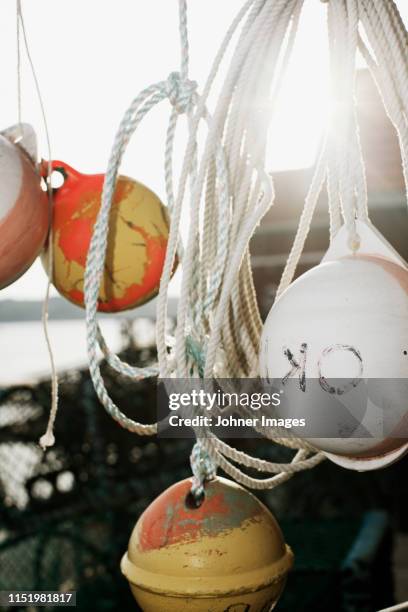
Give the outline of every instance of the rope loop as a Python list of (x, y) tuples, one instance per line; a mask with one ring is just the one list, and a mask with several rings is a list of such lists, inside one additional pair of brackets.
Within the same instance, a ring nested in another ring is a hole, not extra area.
[(180, 72), (171, 72), (165, 83), (165, 93), (173, 107), (176, 109), (179, 114), (185, 114), (190, 110), (194, 100), (197, 88), (197, 82), (189, 79), (183, 79)]
[[(143, 435), (156, 434), (157, 425), (146, 426), (125, 416), (110, 398), (101, 376), (96, 349), (97, 342), (111, 367), (133, 378), (158, 374), (161, 379), (201, 379), (200, 383), (220, 378), (257, 378), (259, 349), (262, 326), (250, 265), (249, 244), (254, 231), (274, 201), (274, 183), (266, 168), (268, 125), (276, 111), (275, 104), (268, 105), (268, 113), (257, 112), (265, 106), (265, 100), (275, 101), (290, 62), (304, 0), (246, 0), (224, 37), (207, 79), (198, 93), (197, 84), (189, 79), (189, 53), (186, 0), (179, 0), (181, 57), (180, 70), (142, 91), (131, 104), (121, 123), (113, 146), (105, 181), (100, 212), (95, 227), (87, 262), (85, 285), (90, 372), (98, 395), (109, 414), (125, 428)], [(128, 142), (147, 113), (156, 105), (168, 99), (171, 107), (164, 152), (165, 185), (170, 215), (170, 226), (156, 309), (156, 341), (158, 352), (158, 366), (140, 369), (121, 362), (105, 345), (96, 321), (97, 299), (106, 250), (110, 208), (120, 164)], [(359, 37), (359, 21), (363, 22), (375, 57), (367, 62), (384, 84), (383, 93), (391, 88), (396, 96), (385, 98), (390, 116), (399, 130), (405, 174), (408, 178), (408, 149), (406, 85), (406, 62), (401, 66), (405, 38), (395, 34), (397, 19), (393, 9), (379, 0), (346, 0), (328, 3), (332, 75), (333, 98), (349, 107), (347, 112), (340, 111), (340, 123), (334, 113), (324, 137), (294, 243), (279, 288), (279, 294), (292, 282), (323, 186), (328, 185), (332, 237), (336, 234), (343, 220), (349, 233), (351, 251), (359, 248), (355, 220), (367, 218), (367, 193), (364, 166), (359, 137), (355, 99), (355, 59)], [(217, 438), (208, 427), (194, 427), (197, 441), (191, 453), (193, 480), (189, 500), (197, 507), (202, 503), (205, 482), (215, 476), (217, 467), (247, 488), (272, 489), (299, 472), (316, 467), (325, 457), (304, 440), (280, 438), (281, 432), (276, 428), (260, 432), (271, 441), (297, 451), (288, 463), (269, 462), (243, 454)], [(176, 256), (180, 262), (181, 286), (171, 347), (168, 340), (169, 288)], [(173, 156), (178, 119), (187, 114), (187, 140), (179, 173), (175, 173)], [(213, 108), (210, 101), (215, 89), (220, 67), (229, 53), (229, 62)], [(268, 477), (256, 478), (244, 472), (256, 469)], [(378, 41), (374, 35), (379, 29), (377, 21), (384, 26), (384, 35)], [(397, 39), (389, 50), (388, 39)], [(385, 51), (389, 62), (380, 62)], [(365, 10), (358, 11), (357, 1)]]

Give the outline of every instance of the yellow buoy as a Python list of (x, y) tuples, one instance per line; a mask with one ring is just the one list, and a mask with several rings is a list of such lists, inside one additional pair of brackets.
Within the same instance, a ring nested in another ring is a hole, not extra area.
[[(119, 312), (141, 305), (156, 295), (158, 291), (166, 253), (169, 225), (166, 210), (157, 196), (145, 186), (128, 177), (119, 176), (117, 182), (110, 215), (110, 226), (104, 270), (98, 301), (98, 310), (104, 312)], [(104, 174), (88, 175), (80, 173), (61, 161), (53, 161), (50, 166), (64, 175), (64, 184), (54, 191), (53, 232), (53, 268), (52, 281), (57, 290), (68, 300), (79, 306), (84, 307), (84, 281), (86, 260), (94, 226), (100, 209), (104, 178)], [(44, 252), (44, 262), (48, 270), (48, 254)], [(48, 162), (43, 162), (44, 175), (48, 169)]]
[(205, 484), (205, 499), (198, 508), (189, 502), (190, 478), (174, 485), (161, 494), (145, 511), (137, 522), (130, 539), (128, 549), (121, 562), (121, 568), (138, 603), (145, 612), (180, 612), (186, 610), (194, 612), (265, 612), (272, 610), (283, 590), (287, 574), (293, 563), (293, 554), (284, 541), (282, 533), (275, 519), (267, 508), (253, 495), (235, 483), (222, 478), (217, 478)]

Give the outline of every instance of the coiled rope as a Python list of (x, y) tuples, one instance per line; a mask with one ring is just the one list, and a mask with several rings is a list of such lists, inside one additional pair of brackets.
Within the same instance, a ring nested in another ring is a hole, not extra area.
[[(304, 0), (247, 0), (232, 22), (217, 53), (202, 92), (189, 77), (189, 53), (186, 0), (179, 0), (181, 56), (180, 71), (142, 91), (126, 111), (115, 138), (106, 174), (100, 211), (96, 222), (86, 265), (85, 294), (88, 355), (92, 379), (99, 398), (110, 415), (122, 426), (141, 435), (151, 435), (157, 433), (157, 424), (145, 425), (125, 416), (109, 397), (102, 378), (97, 358), (97, 346), (101, 348), (110, 366), (122, 374), (135, 379), (158, 375), (162, 378), (215, 377), (254, 377), (258, 375), (258, 350), (262, 326), (252, 280), (248, 244), (257, 226), (274, 201), (274, 181), (264, 168), (268, 124), (272, 119), (276, 97), (291, 55)], [(333, 106), (297, 232), (278, 290), (278, 297), (292, 282), (310, 227), (320, 192), (327, 184), (330, 216), (330, 234), (333, 239), (343, 222), (348, 230), (350, 250), (355, 251), (360, 248), (355, 219), (368, 219), (365, 171), (358, 132), (354, 94), (357, 50), (362, 52), (379, 88), (387, 111), (398, 132), (406, 181), (408, 148), (407, 112), (408, 96), (407, 35), (394, 3), (380, 0), (329, 0), (327, 6)], [(137, 368), (123, 362), (109, 351), (97, 323), (97, 300), (106, 251), (110, 209), (121, 160), (131, 137), (148, 112), (164, 100), (170, 100), (171, 109), (166, 137), (164, 169), (167, 199), (170, 215), (169, 239), (157, 303), (156, 334), (158, 366)], [(325, 457), (304, 440), (279, 437), (279, 431), (263, 430), (265, 437), (297, 451), (290, 463), (274, 463), (254, 458), (231, 447), (206, 430), (192, 456), (195, 491), (200, 495), (204, 481), (218, 466), (243, 485), (256, 489), (276, 487), (296, 472), (316, 466)], [(183, 269), (174, 339), (169, 343), (166, 329), (168, 288), (176, 255)], [(173, 170), (173, 150), (178, 121), (181, 115), (187, 115), (188, 136), (177, 186)], [(212, 114), (207, 109), (209, 94), (213, 92), (220, 67), (233, 44), (234, 48)], [(248, 476), (237, 465), (274, 476), (261, 479)], [(187, 217), (189, 223), (186, 244), (181, 245), (180, 226)], [(198, 133), (204, 123), (207, 127), (205, 142), (199, 142)], [(361, 37), (360, 28), (364, 29), (370, 51)]]

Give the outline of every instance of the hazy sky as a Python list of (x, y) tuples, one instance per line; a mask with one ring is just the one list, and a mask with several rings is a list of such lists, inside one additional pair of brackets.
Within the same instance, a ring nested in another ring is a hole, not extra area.
[[(46, 108), (54, 159), (61, 159), (83, 172), (100, 172), (105, 169), (115, 131), (125, 109), (141, 89), (154, 82), (165, 79), (170, 72), (179, 68), (177, 0), (42, 0), (38, 2), (22, 0), (31, 53), (36, 67)], [(275, 153), (269, 156), (268, 166), (275, 169), (306, 166), (312, 163), (324, 113), (327, 60), (325, 30), (325, 5), (316, 0), (306, 0), (306, 8), (288, 80), (284, 88), (274, 128)], [(233, 16), (242, 4), (242, 0), (189, 0), (189, 16), (191, 35), (191, 77), (202, 84), (219, 43)], [(146, 121), (131, 143), (121, 171), (142, 181), (163, 197), (163, 142), (169, 106), (163, 103)], [(3, 0), (0, 4), (0, 41), (2, 90), (1, 103), (2, 124), (4, 128), (17, 122), (15, 0)], [(18, 282), (0, 292), (0, 298), (41, 299), (45, 290), (45, 275), (38, 261)], [(23, 72), (23, 120), (32, 123), (38, 132), (41, 156), (46, 157), (45, 138), (38, 105), (28, 67), (24, 61)], [(404, 19), (408, 19), (408, 3), (398, 0)]]

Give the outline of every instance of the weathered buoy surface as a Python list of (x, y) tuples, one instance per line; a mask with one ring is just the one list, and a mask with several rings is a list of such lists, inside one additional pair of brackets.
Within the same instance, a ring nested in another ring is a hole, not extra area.
[(0, 289), (9, 285), (19, 278), (31, 265), (41, 250), (46, 239), (49, 227), (49, 212), (48, 199), (41, 187), (41, 177), (36, 168), (35, 160), (31, 158), (25, 148), (26, 141), (29, 141), (30, 153), (35, 145), (35, 135), (31, 126), (24, 124), (20, 126), (16, 126), (0, 134), (0, 285)]
[(285, 399), (281, 408), (285, 417), (305, 417), (314, 432), (321, 424), (322, 437), (314, 437), (310, 440), (317, 448), (326, 452), (328, 457), (343, 466), (360, 470), (373, 469), (387, 465), (400, 457), (407, 449), (408, 425), (408, 270), (383, 256), (354, 255), (323, 263), (302, 275), (283, 293), (274, 305), (265, 323), (261, 342), (260, 365), (261, 376), (281, 382)]
[(191, 486), (191, 479), (179, 482), (165, 491), (147, 508), (138, 521), (130, 538), (128, 550), (121, 561), (121, 568), (128, 581), (138, 603), (145, 612), (178, 612), (185, 610), (196, 612), (216, 612), (235, 611), (265, 612), (273, 609), (283, 589), (287, 574), (293, 563), (293, 555), (289, 547), (285, 544), (281, 530), (269, 510), (250, 493), (238, 485), (223, 478), (218, 478), (206, 484), (204, 501), (198, 509), (188, 504), (188, 496)]
[[(98, 300), (98, 311), (117, 312), (133, 308), (146, 302), (158, 292), (166, 251), (169, 227), (165, 208), (159, 199), (151, 190), (131, 178), (119, 175), (110, 214), (108, 243), (103, 277)], [(100, 207), (104, 178), (103, 174), (89, 175), (80, 173), (63, 162), (53, 161), (51, 167), (64, 175), (64, 184), (55, 190), (53, 218), (53, 284), (64, 297), (78, 306), (84, 307), (84, 280), (86, 260), (93, 229)], [(46, 268), (46, 253), (44, 264)]]

